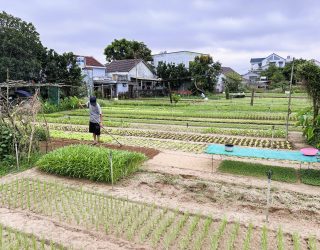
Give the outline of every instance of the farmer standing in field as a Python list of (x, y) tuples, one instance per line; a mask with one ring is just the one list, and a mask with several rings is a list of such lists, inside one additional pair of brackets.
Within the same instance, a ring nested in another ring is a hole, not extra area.
[(102, 123), (102, 113), (100, 105), (97, 102), (97, 100), (95, 96), (91, 96), (90, 99), (90, 100), (87, 104), (90, 114), (89, 128), (89, 132), (93, 134), (94, 144), (93, 142), (94, 145), (100, 142), (100, 138)]

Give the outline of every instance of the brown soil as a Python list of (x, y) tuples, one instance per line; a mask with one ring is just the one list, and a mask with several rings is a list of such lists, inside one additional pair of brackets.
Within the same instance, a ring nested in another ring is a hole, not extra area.
[(12, 210), (5, 208), (0, 208), (0, 223), (8, 227), (14, 228), (21, 231), (35, 235), (37, 238), (41, 239), (44, 237), (71, 249), (115, 249), (119, 250), (124, 249), (144, 249), (143, 246), (122, 240), (108, 236), (102, 233), (85, 230), (79, 227), (71, 226), (66, 223), (62, 223), (51, 218), (24, 211)]
[[(91, 146), (92, 142), (83, 140), (67, 139), (51, 139), (49, 143), (48, 141), (48, 146), (46, 142), (40, 142), (40, 148), (41, 152), (45, 152), (53, 150), (62, 147), (70, 145), (79, 144), (87, 144)], [(123, 145), (118, 145), (103, 143), (99, 143), (101, 144), (97, 144), (97, 146), (101, 146), (112, 149), (123, 150), (135, 152), (139, 152), (144, 154), (150, 159), (151, 159), (161, 152), (155, 149), (143, 147), (138, 147)]]
[[(256, 228), (260, 228), (265, 224), (266, 188), (266, 180), (247, 177), (241, 177), (218, 173), (216, 170), (220, 162), (219, 158), (212, 159), (210, 156), (195, 154), (168, 151), (160, 153), (157, 150), (143, 166), (143, 170), (137, 173), (130, 178), (125, 179), (114, 186), (82, 180), (53, 176), (34, 169), (13, 175), (9, 175), (0, 179), (0, 183), (22, 177), (39, 178), (45, 180), (61, 182), (66, 185), (77, 187), (81, 187), (85, 190), (106, 194), (141, 202), (153, 203), (162, 206), (205, 215), (209, 215), (216, 220), (226, 217), (230, 222), (240, 222), (241, 227), (246, 227), (252, 222)], [(272, 182), (272, 200), (268, 225), (269, 230), (269, 249), (276, 249), (276, 233), (280, 224), (285, 234), (297, 232), (304, 238), (314, 235), (320, 240), (320, 187), (314, 187), (301, 184), (291, 184), (276, 182)], [(90, 232), (73, 226), (57, 222), (52, 219), (23, 211), (0, 208), (0, 222), (12, 227), (41, 236), (41, 232), (61, 244), (72, 245), (74, 249), (113, 249), (150, 248), (150, 246), (140, 246), (102, 234)], [(50, 150), (56, 147), (78, 143), (78, 140), (54, 140), (50, 146)], [(252, 242), (251, 249), (260, 248), (260, 236), (254, 231), (254, 239), (259, 239)], [(242, 230), (235, 240), (235, 246), (243, 243), (245, 236)], [(221, 247), (225, 248), (228, 239), (224, 238), (221, 242)], [(304, 240), (302, 244), (303, 249), (307, 248)], [(218, 227), (217, 221), (210, 227)], [(228, 225), (227, 231), (232, 230), (232, 226)], [(193, 238), (190, 242), (191, 246), (195, 243)], [(291, 239), (286, 235), (286, 243)], [(208, 246), (209, 242), (204, 242), (204, 246)], [(43, 225), (48, 225), (47, 230)], [(291, 242), (286, 246), (292, 246)], [(136, 147), (129, 147), (137, 150)], [(150, 150), (144, 148), (140, 150)]]

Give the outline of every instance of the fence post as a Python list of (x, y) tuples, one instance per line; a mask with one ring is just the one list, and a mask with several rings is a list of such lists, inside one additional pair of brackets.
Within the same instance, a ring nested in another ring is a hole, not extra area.
[(270, 170), (266, 172), (268, 179), (267, 199), (266, 215), (266, 222), (269, 222), (269, 215), (270, 199), (271, 186), (271, 182), (272, 174), (273, 174), (272, 170)]
[(109, 155), (110, 167), (111, 181), (112, 187), (112, 191), (113, 189), (113, 166), (112, 157), (112, 153), (111, 149)]

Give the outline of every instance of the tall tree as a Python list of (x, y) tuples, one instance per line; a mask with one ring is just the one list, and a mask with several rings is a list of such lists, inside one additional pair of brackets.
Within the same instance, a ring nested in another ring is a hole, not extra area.
[(197, 56), (193, 62), (190, 62), (190, 67), (189, 69), (192, 77), (193, 77), (196, 89), (200, 91), (206, 91), (213, 92), (218, 79), (218, 75), (220, 74), (221, 66), (222, 65), (218, 62), (214, 62), (211, 56), (204, 55), (198, 56)]
[(319, 114), (320, 106), (320, 67), (315, 64), (315, 63), (308, 61), (298, 65), (297, 71), (297, 75), (302, 81), (309, 95), (312, 99), (313, 105), (313, 111), (314, 119), (313, 118), (314, 125), (317, 121), (317, 118)]
[(105, 48), (104, 53), (105, 56), (107, 61), (119, 60), (128, 59), (142, 59), (146, 61), (152, 61), (151, 50), (142, 42), (137, 41), (133, 40), (131, 41), (123, 38), (119, 40), (115, 39), (112, 43)]
[(39, 80), (41, 69), (41, 59), (45, 51), (45, 49), (42, 44), (38, 33), (32, 23), (28, 23), (5, 12), (0, 12), (0, 82), (6, 81), (7, 69), (9, 69), (10, 79), (19, 80), (17, 79), (30, 80)]
[(188, 81), (188, 78), (190, 78), (190, 73), (183, 63), (176, 65), (172, 63), (167, 64), (160, 61), (156, 69), (156, 71), (157, 75), (162, 79), (170, 81), (172, 89), (173, 88), (177, 88), (184, 82)]
[[(307, 60), (301, 58), (299, 59), (295, 59), (294, 63), (293, 80), (293, 84), (297, 84), (296, 83), (299, 77), (298, 76), (298, 71), (297, 73), (298, 66), (306, 62)], [(290, 81), (292, 65), (292, 62), (289, 62), (288, 64), (287, 62), (282, 70), (282, 74), (284, 75), (286, 81)]]
[(241, 84), (242, 79), (240, 75), (238, 73), (234, 72), (230, 72), (226, 74), (224, 79), (223, 80), (225, 84), (226, 87), (228, 87), (228, 90), (231, 92), (238, 92)]
[(47, 51), (45, 58), (43, 59), (42, 70), (42, 76), (44, 81), (52, 83), (63, 83), (67, 85), (71, 85), (72, 87), (63, 88), (65, 96), (77, 96), (83, 91), (80, 86), (83, 86), (83, 77), (81, 74), (81, 70), (76, 63), (76, 59), (73, 53), (64, 53), (61, 55), (57, 53), (52, 49)]

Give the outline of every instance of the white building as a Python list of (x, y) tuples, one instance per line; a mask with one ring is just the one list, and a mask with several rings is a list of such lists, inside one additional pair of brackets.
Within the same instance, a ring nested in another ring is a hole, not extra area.
[(281, 68), (285, 66), (286, 62), (291, 61), (291, 58), (289, 57), (286, 59), (274, 53), (273, 53), (267, 57), (263, 58), (251, 58), (250, 62), (251, 66), (251, 71), (259, 71), (267, 69), (270, 65), (274, 65)]
[(266, 87), (268, 83), (268, 79), (262, 79), (263, 76), (260, 75), (261, 71), (268, 69), (270, 65), (274, 65), (278, 67), (283, 68), (285, 65), (293, 60), (293, 58), (289, 56), (288, 55), (286, 59), (274, 53), (272, 53), (272, 54), (266, 57), (262, 58), (251, 58), (250, 62), (251, 66), (250, 70), (247, 73), (242, 75), (243, 79), (245, 79), (249, 85), (255, 85), (258, 87)]
[(158, 80), (157, 78), (147, 64), (141, 59), (129, 59), (125, 60), (116, 60), (106, 65), (106, 76), (101, 78), (94, 78), (94, 83), (95, 87), (100, 88), (103, 96), (106, 97), (118, 97), (119, 94), (124, 94), (128, 93), (128, 97), (133, 97), (137, 95), (137, 91), (150, 91), (154, 90), (158, 88)]
[(320, 62), (319, 61), (315, 59), (313, 59), (309, 60), (315, 64), (320, 67)]
[[(219, 74), (217, 83), (215, 87), (216, 92), (221, 93), (225, 90), (225, 86), (224, 81), (226, 79), (226, 75), (229, 73), (232, 73), (239, 74), (231, 68), (229, 67), (221, 67), (221, 73)], [(240, 77), (240, 74), (239, 75)]]
[(81, 56), (77, 55), (76, 58), (76, 62), (77, 64), (81, 69), (84, 76), (84, 80), (86, 83), (89, 95), (92, 95), (94, 78), (98, 78), (105, 77), (106, 73), (106, 67), (94, 58), (95, 57), (89, 56)]
[(158, 66), (159, 62), (162, 62), (168, 64), (173, 64), (177, 65), (180, 64), (184, 64), (187, 69), (189, 68), (189, 63), (193, 61), (194, 61), (195, 57), (198, 56), (205, 55), (209, 55), (196, 52), (186, 51), (178, 51), (176, 52), (163, 52), (158, 54), (152, 55), (153, 59), (153, 66), (156, 68)]

